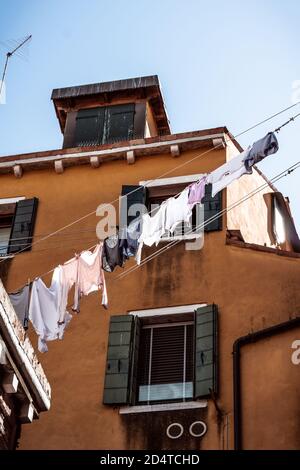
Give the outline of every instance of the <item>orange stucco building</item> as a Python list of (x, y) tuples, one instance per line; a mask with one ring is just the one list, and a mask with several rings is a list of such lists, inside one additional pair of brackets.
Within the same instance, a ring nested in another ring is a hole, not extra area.
[[(204, 217), (211, 220), (205, 231), (203, 249), (193, 249), (202, 236), (196, 229), (186, 237), (178, 235), (174, 247), (171, 239), (161, 241), (157, 247), (143, 249), (143, 259), (163, 247), (170, 248), (130, 272), (126, 271), (136, 266), (133, 259), (106, 276), (109, 304), (107, 311), (102, 306), (99, 292), (82, 299), (80, 314), (74, 315), (62, 341), (49, 342), (49, 352), (39, 356), (52, 389), (51, 409), (29, 426), (23, 425), (20, 440), (20, 449), (299, 449), (300, 366), (292, 362), (293, 344), (300, 337), (299, 294), (300, 260), (299, 243), (287, 201), (258, 170), (254, 169), (253, 174), (243, 176), (214, 198), (207, 194), (205, 198)], [(41, 275), (49, 286), (52, 275), (45, 273), (97, 242), (96, 227), (101, 217), (95, 213), (99, 205), (113, 201), (119, 214), (119, 195), (128, 194), (128, 186), (147, 188), (143, 193), (148, 205), (173, 195), (183, 187), (226, 162), (242, 150), (226, 127), (176, 134), (171, 133), (158, 79), (154, 76), (54, 90), (52, 96), (64, 139), (62, 149), (37, 153), (0, 157), (0, 209), (2, 220), (2, 256), (12, 257), (5, 285), (8, 293)], [(233, 208), (235, 202), (263, 184), (263, 190)], [(33, 200), (30, 216), (21, 210), (27, 200)], [(38, 341), (32, 327), (28, 333), (34, 345)], [(279, 216), (284, 233), (284, 240), (276, 227)]]

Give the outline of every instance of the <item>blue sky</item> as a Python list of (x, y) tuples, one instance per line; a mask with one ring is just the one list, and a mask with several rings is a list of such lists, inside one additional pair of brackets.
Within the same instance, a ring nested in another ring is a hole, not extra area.
[[(159, 74), (173, 133), (226, 125), (234, 135), (292, 103), (293, 83), (300, 79), (299, 45), (300, 41), (300, 2), (293, 0), (240, 1), (236, 0), (207, 2), (200, 0), (126, 0), (46, 0), (1, 0), (0, 41), (22, 38), (29, 34), (34, 35), (31, 43), (24, 51), (26, 61), (16, 56), (10, 61), (6, 81), (6, 105), (0, 105), (0, 155), (4, 155), (59, 148), (63, 141), (50, 97), (53, 88), (146, 75)], [(300, 118), (279, 133), (280, 151), (259, 164), (259, 168), (270, 178), (300, 159), (298, 148)], [(300, 169), (276, 184), (279, 190), (289, 197), (295, 220), (300, 231), (299, 181)], [(300, 110), (300, 105), (273, 121), (241, 137), (240, 142), (245, 147)], [(0, 68), (4, 65), (6, 48), (2, 46), (0, 50)], [(294, 99), (300, 100), (300, 91), (294, 90)]]

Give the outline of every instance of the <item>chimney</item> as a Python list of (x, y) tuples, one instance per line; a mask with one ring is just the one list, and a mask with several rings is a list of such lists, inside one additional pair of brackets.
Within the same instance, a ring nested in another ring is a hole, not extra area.
[(63, 148), (95, 146), (156, 136), (170, 134), (169, 122), (164, 104), (158, 77), (155, 75), (115, 81), (105, 82), (88, 85), (54, 89), (51, 96), (63, 136)]

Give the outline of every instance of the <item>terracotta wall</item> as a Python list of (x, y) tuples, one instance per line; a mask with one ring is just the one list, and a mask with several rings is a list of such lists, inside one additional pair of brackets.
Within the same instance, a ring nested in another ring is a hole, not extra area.
[(292, 364), (292, 354), (295, 350), (291, 348), (294, 341), (300, 339), (300, 327), (289, 331), (260, 341), (254, 346), (248, 345), (242, 349), (242, 387), (243, 445), (245, 449), (300, 450), (300, 435), (299, 431), (300, 421), (299, 414), (300, 392), (300, 364)]
[[(246, 175), (242, 176), (238, 181), (234, 181), (227, 189), (227, 199), (228, 207), (234, 206), (236, 202), (241, 200), (245, 194), (249, 194), (261, 187), (262, 189), (251, 197), (229, 211), (227, 217), (227, 225), (229, 229), (241, 229), (245, 242), (254, 243), (262, 245), (271, 246), (271, 242), (267, 230), (267, 207), (263, 198), (263, 194), (273, 192), (268, 184), (265, 188), (266, 181), (254, 167), (252, 176)], [(239, 151), (231, 141), (228, 141), (226, 150), (227, 156), (227, 162), (240, 153)]]
[[(29, 427), (23, 427), (20, 445), (21, 449), (85, 449), (192, 448), (210, 449), (233, 448), (232, 343), (236, 338), (249, 332), (284, 321), (298, 312), (300, 301), (298, 283), (300, 272), (300, 260), (225, 245), (225, 231), (206, 234), (203, 251), (185, 251), (183, 242), (122, 279), (117, 279), (120, 269), (106, 275), (110, 307), (107, 311), (102, 308), (99, 294), (93, 294), (83, 300), (81, 313), (73, 318), (63, 340), (49, 343), (49, 353), (39, 356), (52, 388), (52, 408)], [(219, 420), (213, 403), (209, 401), (207, 408), (185, 413), (173, 411), (156, 416), (149, 414), (139, 417), (120, 416), (119, 409), (102, 405), (102, 397), (110, 315), (125, 313), (132, 310), (202, 302), (218, 304), (219, 310), (220, 372), (220, 386), (219, 405), (223, 412), (223, 418)], [(100, 203), (118, 198), (122, 184), (135, 184), (139, 181), (154, 178), (185, 162), (201, 151), (185, 152), (178, 160), (166, 155), (138, 159), (133, 166), (119, 161), (104, 164), (96, 170), (88, 166), (80, 166), (67, 169), (61, 176), (52, 171), (33, 171), (16, 180), (13, 176), (1, 176), (0, 198), (21, 195), (39, 197), (39, 204), (35, 236), (42, 236), (93, 210)], [(13, 260), (7, 284), (8, 290), (14, 290), (28, 280), (47, 271), (72, 256), (74, 252), (95, 244), (96, 217), (92, 216), (66, 230), (70, 237), (58, 235), (34, 246), (32, 252), (20, 254)], [(207, 434), (201, 439), (191, 439), (185, 433), (181, 439), (171, 442), (165, 435), (165, 428), (171, 422), (180, 420), (187, 427), (190, 419), (204, 419), (208, 426)], [(168, 176), (208, 172), (225, 162), (225, 150), (211, 152), (207, 157), (177, 169)], [(287, 418), (282, 426), (290, 426), (287, 420), (293, 420), (295, 415), (294, 403), (286, 407)], [(264, 429), (258, 429), (258, 433), (264, 433), (264, 442), (267, 447), (272, 442), (272, 428), (267, 442)], [(266, 352), (258, 349), (254, 359), (259, 362)], [(245, 368), (246, 380), (251, 381), (252, 374)], [(283, 360), (278, 367), (278, 378), (285, 364)], [(250, 412), (246, 422), (251, 423), (252, 416)], [(144, 251), (144, 256), (158, 248)], [(38, 342), (32, 331), (33, 344)], [(135, 263), (130, 261), (124, 270)], [(266, 383), (268, 383), (268, 369), (266, 369)], [(158, 440), (153, 439), (154, 434), (160, 436)], [(80, 234), (78, 230), (91, 230)]]

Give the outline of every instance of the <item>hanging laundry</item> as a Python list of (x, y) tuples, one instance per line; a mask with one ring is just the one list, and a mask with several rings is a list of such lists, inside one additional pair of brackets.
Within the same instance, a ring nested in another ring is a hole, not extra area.
[(68, 295), (70, 290), (77, 281), (78, 273), (78, 255), (62, 265), (60, 266), (61, 270), (61, 276), (60, 280), (61, 284), (61, 295), (59, 305), (59, 324), (63, 324), (65, 321), (66, 315), (68, 315), (67, 309), (68, 299)]
[(128, 259), (136, 255), (138, 248), (138, 241), (140, 237), (141, 233), (142, 220), (139, 216), (138, 218), (132, 221), (128, 226), (123, 228), (120, 233), (120, 247), (123, 252), (124, 259)]
[(192, 209), (188, 202), (189, 198), (189, 188), (187, 187), (181, 192), (179, 196), (170, 198), (165, 202), (166, 206), (166, 213), (165, 230), (173, 233), (175, 229), (180, 223), (184, 222), (190, 225), (190, 221), (192, 213)]
[(270, 132), (261, 139), (255, 142), (250, 149), (244, 160), (245, 165), (248, 170), (255, 164), (259, 162), (269, 155), (273, 154), (277, 152), (279, 148), (278, 140), (274, 132)]
[(9, 296), (10, 300), (19, 319), (24, 328), (24, 329), (28, 329), (29, 311), (30, 290), (30, 286), (28, 284), (18, 291), (14, 293), (10, 293)]
[(214, 197), (218, 192), (222, 190), (235, 180), (239, 178), (243, 175), (252, 173), (252, 169), (247, 169), (245, 166), (244, 161), (247, 157), (249, 153), (250, 147), (240, 154), (218, 168), (212, 172), (207, 176), (207, 184), (212, 184), (212, 197)]
[(147, 244), (146, 245), (151, 247), (154, 243), (158, 243), (162, 235), (165, 231), (165, 223), (166, 205), (167, 204), (163, 203), (158, 209), (155, 215), (151, 216), (147, 213), (142, 216), (142, 229), (141, 234), (139, 239), (139, 243)]
[(63, 324), (59, 324), (60, 308), (62, 293), (61, 284), (62, 269), (60, 265), (54, 270), (50, 288), (45, 285), (41, 278), (36, 279), (32, 284), (29, 311), (29, 318), (32, 323), (35, 330), (39, 337), (38, 344), (38, 348), (40, 352), (48, 352), (47, 341), (49, 341), (63, 338), (64, 331), (72, 316), (66, 312), (65, 316), (65, 320)]
[(124, 258), (123, 249), (120, 242), (119, 237), (119, 233), (117, 230), (116, 234), (106, 238), (103, 243), (102, 260), (102, 267), (105, 271), (109, 272), (113, 272), (116, 266), (122, 267), (124, 263)]
[(189, 187), (188, 203), (191, 208), (193, 208), (195, 204), (200, 203), (205, 194), (205, 188), (207, 179), (207, 175), (203, 175), (197, 182), (192, 183)]
[(88, 250), (82, 252), (78, 258), (78, 267), (77, 278), (75, 284), (75, 290), (73, 311), (80, 312), (80, 299), (83, 295), (87, 295), (102, 288), (102, 304), (106, 309), (108, 303), (106, 286), (104, 274), (102, 267), (102, 251), (103, 243), (98, 244), (93, 252)]
[(143, 245), (151, 246), (155, 243), (157, 245), (161, 237), (165, 232), (166, 210), (166, 202), (163, 202), (158, 209), (154, 216), (151, 217), (148, 212), (142, 216), (142, 225), (141, 234), (138, 240), (138, 249), (136, 254), (136, 258), (137, 264), (140, 264), (141, 258), (141, 253)]

